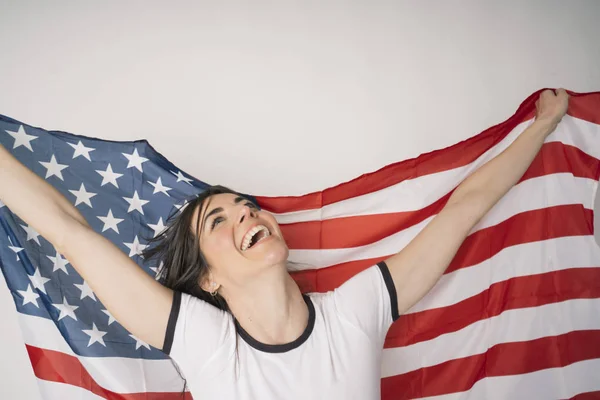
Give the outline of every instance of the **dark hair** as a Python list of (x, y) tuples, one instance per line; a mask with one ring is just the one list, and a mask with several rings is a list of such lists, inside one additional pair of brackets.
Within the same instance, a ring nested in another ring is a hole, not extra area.
[[(185, 293), (205, 301), (221, 310), (231, 313), (226, 301), (220, 294), (216, 293), (214, 296), (201, 288), (199, 284), (208, 272), (210, 267), (200, 248), (197, 232), (200, 233), (201, 214), (200, 209), (194, 222), (194, 214), (196, 209), (202, 206), (205, 200), (214, 195), (230, 193), (246, 198), (251, 201), (248, 197), (224, 186), (216, 185), (211, 186), (188, 201), (181, 211), (177, 209), (168, 217), (166, 229), (154, 238), (148, 239), (148, 247), (141, 253), (145, 260), (156, 259), (163, 263), (157, 274), (157, 278), (160, 283), (173, 290)], [(183, 396), (187, 386), (187, 382), (176, 366), (178, 372), (184, 381)], [(236, 354), (237, 352), (237, 334), (236, 336)], [(197, 229), (192, 229), (193, 223)]]

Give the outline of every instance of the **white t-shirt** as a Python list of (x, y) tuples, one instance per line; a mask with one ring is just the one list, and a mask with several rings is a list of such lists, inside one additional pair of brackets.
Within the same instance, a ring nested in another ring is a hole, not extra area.
[(175, 292), (163, 349), (177, 363), (186, 379), (191, 394), (198, 400), (221, 399), (249, 400), (292, 399), (379, 399), (382, 349), (386, 334), (393, 321), (398, 318), (396, 291), (387, 266), (382, 262), (357, 274), (334, 291), (303, 295), (309, 309), (309, 320), (306, 328), (299, 338), (289, 344), (275, 345), (263, 344), (252, 338), (229, 313), (222, 311), (199, 299), (184, 293)]

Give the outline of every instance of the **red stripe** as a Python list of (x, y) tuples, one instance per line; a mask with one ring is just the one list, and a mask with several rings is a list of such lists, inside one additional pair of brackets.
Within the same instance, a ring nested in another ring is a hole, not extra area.
[(55, 382), (67, 384), (83, 388), (103, 398), (113, 400), (159, 400), (164, 399), (171, 400), (193, 400), (189, 392), (185, 392), (185, 397), (182, 397), (181, 392), (152, 392), (130, 393), (117, 393), (101, 387), (95, 381), (88, 373), (77, 357), (69, 355), (56, 351), (40, 348), (26, 344), (27, 351), (36, 376), (40, 379)]
[(544, 144), (518, 183), (534, 178), (557, 173), (570, 173), (576, 177), (586, 178), (596, 180), (600, 179), (600, 161), (574, 146), (564, 144), (560, 142), (551, 142)]
[(567, 400), (599, 400), (600, 398), (600, 391), (593, 391), (595, 392), (591, 392), (581, 393)]
[(384, 378), (381, 383), (382, 399), (404, 399), (425, 397), (465, 391), (471, 389), (476, 382), (489, 377), (524, 374), (550, 368), (560, 368), (580, 361), (600, 358), (600, 330), (570, 332), (566, 334), (522, 342), (503, 343), (492, 347), (484, 353), (468, 357), (453, 360), (400, 375)]
[[(450, 147), (423, 154), (418, 157), (389, 165), (375, 172), (363, 175), (353, 180), (319, 192), (310, 193), (303, 196), (271, 197), (256, 197), (257, 201), (263, 208), (276, 213), (283, 213), (303, 210), (316, 209), (339, 201), (374, 192), (406, 180), (467, 165), (499, 142), (520, 123), (533, 117), (535, 110), (535, 103), (541, 90), (534, 93), (525, 100), (513, 116), (503, 123), (496, 125), (473, 137)], [(569, 109), (569, 115), (586, 120), (593, 123), (600, 124), (600, 115), (597, 110), (600, 109), (600, 92), (581, 94), (572, 93)]]
[[(510, 246), (555, 238), (571, 236), (593, 235), (593, 211), (585, 208), (580, 204), (551, 207), (517, 214), (506, 220), (494, 226), (485, 228), (470, 235), (463, 243), (447, 269), (446, 273), (478, 264), (493, 256), (505, 248)], [(363, 270), (390, 256), (392, 254), (370, 259), (353, 261), (315, 270), (308, 270), (291, 273), (303, 292), (324, 292), (335, 289), (348, 279)]]
[(440, 212), (450, 196), (449, 194), (429, 206), (417, 211), (390, 213), (338, 218), (321, 221), (314, 221), (279, 225), (282, 231), (287, 244), (290, 249), (332, 249), (357, 247), (371, 244), (391, 235), (411, 227)]
[(600, 124), (600, 92), (581, 93), (569, 92), (571, 98), (569, 104), (568, 114), (574, 117), (596, 124)]
[(291, 272), (291, 275), (294, 279), (303, 293), (322, 292), (326, 292), (334, 289), (338, 287), (353, 276), (367, 268), (372, 266), (389, 257), (387, 255), (381, 257), (354, 261), (338, 264), (334, 266), (326, 268), (305, 270), (296, 272)]
[[(376, 242), (390, 235), (408, 228), (438, 213), (446, 203), (450, 193), (430, 205), (420, 210), (414, 211), (338, 218), (322, 221), (314, 221), (280, 225), (289, 249), (325, 249), (348, 248), (363, 246)], [(556, 142), (552, 142), (544, 145), (523, 177), (520, 182), (533, 178), (556, 173), (570, 173), (577, 177), (586, 178), (597, 180), (600, 176), (600, 160), (592, 157), (575, 147)], [(377, 229), (369, 229), (364, 227), (377, 227)]]
[(514, 216), (494, 226), (482, 229), (467, 237), (460, 247), (445, 273), (447, 273), (483, 262), (507, 247), (527, 243), (562, 237), (572, 236), (593, 235), (593, 210), (587, 209), (578, 203), (573, 205), (563, 205), (525, 212)]
[(534, 307), (568, 300), (586, 298), (600, 298), (600, 268), (596, 267), (588, 268), (575, 268), (522, 277), (517, 277), (493, 284), (487, 289), (454, 305), (403, 315), (392, 326), (388, 332), (384, 347), (388, 348), (405, 346), (433, 339), (444, 334), (458, 331), (476, 322), (499, 315), (505, 311), (522, 308)]

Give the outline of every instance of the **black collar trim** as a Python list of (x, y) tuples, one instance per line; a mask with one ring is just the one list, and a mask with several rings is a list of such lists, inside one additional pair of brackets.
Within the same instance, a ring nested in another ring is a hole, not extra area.
[(313, 330), (315, 322), (315, 310), (312, 301), (308, 295), (302, 294), (303, 298), (307, 305), (309, 314), (308, 323), (303, 333), (298, 338), (291, 342), (284, 344), (266, 344), (258, 341), (248, 334), (241, 326), (238, 321), (234, 318), (235, 325), (239, 334), (249, 345), (258, 350), (270, 353), (283, 353), (295, 349), (304, 343), (309, 337)]

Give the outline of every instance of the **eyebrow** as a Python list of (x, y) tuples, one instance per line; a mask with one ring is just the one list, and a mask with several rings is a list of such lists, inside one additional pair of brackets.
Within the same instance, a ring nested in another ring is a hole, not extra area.
[[(214, 215), (222, 212), (225, 210), (221, 207), (218, 207), (213, 209), (205, 216), (204, 223), (205, 226), (209, 218)], [(243, 197), (239, 196), (234, 199), (235, 204), (237, 204), (243, 201), (251, 201)]]

